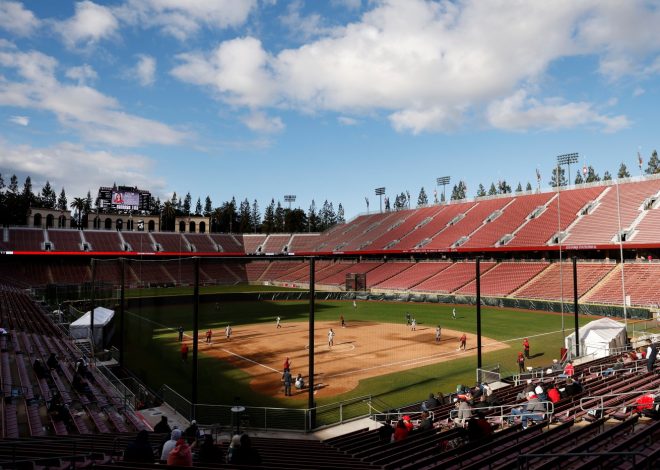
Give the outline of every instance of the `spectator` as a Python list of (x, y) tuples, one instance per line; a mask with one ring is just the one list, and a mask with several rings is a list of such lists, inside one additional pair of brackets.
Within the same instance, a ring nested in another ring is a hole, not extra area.
[(240, 445), (238, 454), (238, 460), (235, 460), (232, 462), (241, 465), (247, 465), (254, 466), (261, 465), (262, 462), (261, 457), (257, 449), (253, 448), (252, 445), (251, 440), (248, 434), (244, 434), (240, 436)]
[(390, 424), (389, 423), (385, 423), (379, 428), (378, 433), (380, 442), (385, 443), (390, 442), (392, 439), (392, 435), (394, 434), (394, 430)]
[(187, 467), (192, 466), (192, 453), (190, 447), (184, 438), (180, 438), (176, 443), (175, 447), (170, 451), (167, 457), (167, 464), (177, 466), (185, 466)]
[(547, 401), (548, 399), (547, 395), (543, 386), (539, 384), (535, 388), (535, 392), (540, 401)]
[(40, 359), (35, 359), (33, 366), (35, 373), (39, 379), (45, 379), (49, 376), (49, 372), (48, 370)]
[(435, 408), (440, 405), (440, 404), (433, 394), (434, 393), (430, 393), (428, 399), (422, 402), (422, 403), (421, 407), (422, 411), (427, 411), (432, 409)]
[(155, 433), (165, 433), (169, 434), (172, 430), (169, 425), (167, 416), (163, 415), (162, 417), (161, 415), (161, 420), (155, 425), (154, 430)]
[(202, 463), (223, 463), (223, 453), (220, 447), (216, 446), (213, 440), (213, 436), (209, 434), (204, 435), (202, 443), (199, 448), (198, 455), (198, 461)]
[(180, 429), (173, 429), (171, 432), (171, 438), (164, 443), (161, 454), (160, 459), (163, 460), (167, 460), (170, 453), (176, 446), (178, 442), (182, 437), (182, 433)]
[(561, 397), (559, 391), (554, 384), (548, 391), (547, 394), (549, 401), (550, 401), (554, 404), (555, 404), (559, 401)]
[(654, 403), (655, 399), (655, 394), (646, 394), (637, 398), (635, 402), (636, 406), (633, 412), (641, 413), (645, 410), (649, 410), (653, 408)]
[(534, 392), (529, 392), (526, 405), (524, 408), (515, 408), (510, 411), (513, 416), (517, 415), (521, 416), (523, 429), (527, 428), (529, 420), (536, 421), (540, 421), (544, 419), (545, 413), (545, 408)]
[(234, 464), (238, 463), (241, 443), (240, 436), (239, 434), (235, 434), (231, 439), (229, 447), (227, 451), (227, 463)]
[(74, 368), (75, 372), (79, 374), (83, 377), (87, 379), (93, 378), (92, 377), (92, 375), (88, 368), (87, 362), (85, 361), (84, 357), (80, 357), (76, 362)]
[(404, 415), (402, 419), (403, 419), (404, 424), (408, 430), (409, 432), (413, 430), (414, 426), (412, 422), (410, 417), (408, 415)]
[(561, 365), (557, 359), (553, 359), (553, 363), (552, 368), (551, 368), (553, 372), (557, 372), (562, 371), (562, 369)]
[(153, 449), (149, 442), (147, 430), (143, 430), (138, 433), (134, 441), (128, 444), (124, 452), (123, 461), (136, 462), (153, 463), (155, 459)]
[(60, 368), (59, 362), (55, 353), (50, 353), (49, 357), (47, 360), (47, 366), (51, 369), (49, 370), (54, 370), (61, 371), (61, 366)]
[(183, 434), (189, 443), (191, 444), (201, 437), (199, 428), (198, 428), (196, 420), (192, 420), (190, 424), (186, 429)]
[(647, 369), (648, 373), (653, 372), (654, 365), (658, 354), (658, 349), (656, 344), (654, 344), (650, 346), (650, 351), (648, 355), (647, 362)]
[(90, 387), (87, 382), (83, 379), (81, 375), (75, 372), (72, 382), (72, 386), (79, 394), (83, 394), (87, 396), (90, 400), (94, 400), (94, 395)]
[(417, 429), (417, 431), (424, 431), (433, 428), (433, 424), (428, 411), (422, 411), (419, 425)]
[(406, 438), (408, 436), (409, 432), (408, 428), (406, 426), (403, 419), (399, 419), (393, 434), (393, 441), (397, 442), (402, 440)]
[(456, 404), (456, 408), (458, 412), (456, 416), (453, 420), (454, 424), (459, 427), (464, 427), (468, 419), (472, 418), (472, 412), (469, 405), (466, 400), (458, 400)]
[(569, 361), (566, 365), (564, 369), (563, 374), (560, 376), (567, 377), (572, 377), (574, 374), (574, 367), (572, 361)]
[(473, 443), (485, 441), (489, 441), (492, 437), (492, 428), (481, 412), (477, 412), (475, 416), (471, 418), (467, 421), (467, 435), (469, 442)]

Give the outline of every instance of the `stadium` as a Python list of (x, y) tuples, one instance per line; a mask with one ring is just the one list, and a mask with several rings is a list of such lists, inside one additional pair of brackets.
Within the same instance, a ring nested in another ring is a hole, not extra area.
[[(145, 230), (145, 224), (125, 224), (134, 230), (52, 228), (39, 208), (31, 208), (28, 227), (4, 227), (2, 241), (2, 335), (3, 429), (7, 465), (64, 463), (107, 466), (121, 464), (116, 442), (126, 445), (138, 431), (152, 428), (163, 414), (183, 429), (193, 420), (225, 447), (234, 431), (252, 433), (266, 468), (286, 467), (281, 451), (295, 451), (310, 468), (324, 468), (328, 459), (339, 459), (350, 468), (389, 468), (508, 467), (516, 460), (526, 468), (553, 468), (560, 465), (630, 465), (635, 468), (653, 468), (660, 450), (653, 437), (660, 432), (654, 395), (659, 384), (655, 367), (644, 356), (658, 340), (658, 201), (660, 178), (649, 176), (431, 204), (423, 207), (363, 214), (320, 233), (235, 234), (194, 231), (165, 232)], [(541, 386), (545, 409), (530, 423), (515, 417), (529, 387)], [(416, 428), (406, 440), (383, 441), (383, 428), (399, 425), (405, 415)], [(74, 388), (77, 361), (82, 356), (90, 363), (86, 388)], [(60, 366), (39, 375), (32, 365), (36, 359), (46, 362), (55, 351)], [(286, 395), (282, 362), (285, 368), (305, 382)], [(55, 390), (61, 396), (70, 418), (64, 420), (50, 409)], [(488, 422), (489, 436), (475, 437), (468, 422), (478, 417)], [(456, 403), (468, 403), (475, 415), (457, 426)], [(555, 387), (565, 394), (552, 403), (544, 392)], [(33, 456), (35, 442), (43, 442), (44, 449)], [(579, 391), (565, 393), (577, 382)]]
[(656, 150), (660, 72), (660, 0), (595, 1), (355, 0), (62, 0), (55, 2), (0, 0), (0, 390), (0, 468), (21, 470), (292, 469), (562, 469), (657, 469), (660, 463), (660, 159)]

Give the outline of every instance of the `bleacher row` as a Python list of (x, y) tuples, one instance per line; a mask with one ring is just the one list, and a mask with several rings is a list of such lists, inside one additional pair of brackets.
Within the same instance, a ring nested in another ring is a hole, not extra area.
[[(149, 428), (130, 408), (125, 404), (108, 379), (96, 368), (90, 368), (89, 393), (81, 393), (73, 386), (75, 361), (81, 357), (81, 353), (71, 341), (64, 336), (37, 305), (24, 293), (8, 286), (0, 285), (0, 320), (7, 333), (0, 337), (0, 387), (4, 392), (0, 411), (2, 438), (17, 438), (24, 435), (42, 436), (48, 433), (59, 435), (134, 431)], [(68, 428), (63, 421), (54, 419), (47, 409), (56, 391), (73, 420)], [(38, 359), (44, 365), (53, 352), (59, 359), (59, 369), (49, 369), (46, 375), (40, 376), (32, 366)]]
[[(397, 260), (361, 262), (318, 260), (315, 267), (315, 277), (317, 288), (344, 289), (347, 274), (366, 274), (366, 287), (376, 293), (405, 292), (432, 294), (476, 295), (476, 269), (474, 261), (409, 261)], [(573, 290), (572, 264), (544, 261), (481, 261), (480, 266), (481, 295), (487, 297), (505, 297), (544, 300), (572, 299)], [(625, 279), (626, 296), (630, 296), (630, 305), (657, 307), (659, 300), (657, 293), (660, 289), (660, 263), (640, 260), (636, 262), (579, 261), (577, 265), (578, 279), (578, 294), (581, 302), (604, 304), (622, 304), (623, 300), (622, 273)], [(259, 260), (248, 261), (201, 258), (200, 263), (200, 283), (204, 285), (246, 283), (261, 284), (265, 283), (289, 287), (307, 287), (309, 283), (309, 264), (303, 261)], [(16, 259), (12, 257), (4, 259), (0, 267), (0, 280), (18, 287), (36, 287), (50, 284), (77, 285), (91, 281), (91, 271), (88, 259), (71, 257), (65, 260), (43, 259)], [(126, 260), (125, 280), (128, 287), (191, 285), (194, 281), (194, 265), (192, 259), (181, 258), (174, 260)], [(96, 281), (118, 285), (120, 278), (120, 263), (115, 259), (96, 262)]]

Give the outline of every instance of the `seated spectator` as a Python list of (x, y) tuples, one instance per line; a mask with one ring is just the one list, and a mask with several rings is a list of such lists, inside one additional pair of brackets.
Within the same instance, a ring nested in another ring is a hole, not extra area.
[(199, 447), (199, 450), (197, 454), (197, 460), (202, 463), (223, 463), (223, 453), (221, 448), (215, 445), (213, 440), (213, 436), (209, 434), (205, 434), (203, 438), (202, 443)]
[(76, 373), (72, 380), (72, 386), (78, 393), (85, 394), (92, 401), (94, 397), (91, 389), (87, 383), (82, 377), (81, 375)]
[(192, 453), (190, 447), (184, 438), (180, 438), (176, 443), (175, 447), (170, 451), (167, 457), (167, 465), (184, 466), (192, 466)]
[(50, 370), (54, 370), (61, 371), (61, 366), (60, 368), (59, 362), (55, 353), (51, 353), (48, 358), (46, 363)]
[(572, 377), (574, 374), (574, 367), (572, 361), (569, 361), (566, 365), (564, 369), (563, 374), (560, 375), (560, 377)]
[(417, 431), (419, 432), (434, 428), (433, 427), (433, 424), (428, 411), (424, 411), (421, 413), (421, 417), (420, 422), (416, 430)]
[(128, 444), (124, 452), (123, 461), (136, 462), (153, 463), (155, 459), (153, 449), (149, 442), (147, 430), (141, 430), (137, 435), (134, 441)]
[(554, 385), (548, 390), (547, 394), (549, 402), (550, 401), (554, 404), (556, 404), (561, 398), (559, 391), (555, 385)]
[(655, 394), (646, 394), (639, 397), (635, 400), (636, 408), (635, 406), (634, 412), (641, 413), (645, 410), (649, 410), (653, 408), (655, 401)]
[(88, 365), (84, 358), (85, 357), (80, 357), (76, 362), (74, 366), (74, 369), (76, 373), (87, 379), (93, 378), (91, 373), (88, 369)]
[(404, 439), (408, 436), (409, 432), (408, 428), (407, 427), (404, 423), (404, 419), (399, 419), (393, 434), (393, 441), (396, 442), (400, 441)]
[(294, 384), (296, 388), (300, 390), (304, 388), (305, 385), (304, 380), (301, 374), (299, 373), (297, 376)]
[(613, 375), (616, 372), (622, 369), (624, 365), (623, 360), (624, 359), (620, 358), (610, 367), (609, 367), (603, 371), (602, 375), (605, 376)]
[(172, 430), (169, 425), (167, 416), (163, 415), (162, 417), (161, 415), (161, 420), (155, 425), (154, 430), (155, 433), (165, 433), (170, 434)]
[(453, 420), (454, 424), (458, 427), (464, 427), (468, 419), (472, 417), (472, 412), (469, 405), (466, 400), (458, 400), (455, 406), (458, 411), (456, 416)]
[(163, 445), (160, 460), (168, 460), (168, 457), (171, 451), (176, 447), (177, 443), (182, 437), (182, 433), (180, 429), (172, 429), (170, 439), (166, 441)]
[(562, 371), (562, 367), (558, 360), (557, 359), (553, 359), (553, 364), (551, 368), (553, 372), (557, 372)]
[(33, 366), (35, 373), (39, 379), (45, 379), (50, 375), (48, 370), (40, 359), (35, 359)]
[(201, 437), (201, 433), (197, 425), (196, 420), (192, 420), (190, 424), (186, 429), (183, 434), (187, 440), (189, 444), (191, 444)]
[(475, 408), (487, 408), (491, 406), (489, 402), (488, 401), (488, 397), (484, 394), (482, 394), (479, 398), (477, 402), (472, 406)]
[(233, 464), (237, 463), (240, 458), (239, 456), (241, 443), (241, 437), (239, 434), (235, 434), (232, 438), (229, 445), (226, 458), (228, 463)]
[(240, 436), (240, 447), (238, 448), (239, 452), (237, 453), (238, 459), (234, 459), (232, 463), (249, 466), (256, 466), (261, 465), (262, 460), (260, 454), (256, 448), (252, 447), (252, 443), (250, 438), (248, 434), (244, 434)]
[(439, 406), (439, 403), (433, 394), (434, 393), (430, 393), (428, 399), (422, 402), (422, 403), (421, 407), (422, 411), (426, 411), (430, 410)]
[(389, 423), (385, 423), (379, 428), (378, 433), (379, 437), (379, 441), (384, 443), (389, 442), (392, 440), (392, 435), (394, 434), (394, 430), (390, 424)]
[(477, 412), (475, 416), (471, 418), (467, 421), (467, 435), (469, 442), (474, 443), (478, 442), (489, 441), (492, 437), (493, 432), (492, 428), (481, 412)]
[(524, 408), (515, 408), (511, 410), (511, 415), (515, 416), (517, 415), (521, 416), (523, 429), (527, 428), (529, 420), (536, 421), (540, 421), (544, 419), (546, 409), (534, 392), (529, 392), (526, 405)]
[(404, 424), (408, 430), (409, 432), (413, 430), (414, 426), (409, 415), (404, 415), (402, 419), (403, 419)]
[(547, 401), (548, 399), (547, 395), (543, 386), (539, 384), (535, 388), (535, 393), (541, 402), (542, 401)]

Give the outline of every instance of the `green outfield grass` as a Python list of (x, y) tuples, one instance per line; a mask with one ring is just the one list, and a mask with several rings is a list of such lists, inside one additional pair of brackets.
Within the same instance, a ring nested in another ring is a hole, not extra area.
[[(177, 344), (171, 341), (177, 337), (174, 329), (181, 325), (189, 331), (192, 327), (192, 304), (178, 304), (174, 298), (166, 307), (134, 310), (127, 315), (127, 366), (154, 389), (165, 383), (185, 396), (189, 396), (191, 365), (182, 363)], [(545, 366), (558, 357), (563, 343), (561, 315), (553, 313), (484, 308), (482, 312), (482, 334), (487, 337), (509, 343), (512, 347), (483, 355), (483, 366), (500, 364), (504, 373), (514, 373), (517, 369), (515, 359), (518, 351), (522, 351), (521, 338), (530, 337), (532, 358), (526, 365)], [(456, 384), (463, 383), (471, 385), (475, 382), (476, 355), (363, 380), (356, 389), (340, 396), (319, 399), (319, 405), (366, 394), (377, 397), (381, 403), (393, 407), (424, 399), (430, 391), (446, 393), (455, 390)], [(405, 313), (409, 312), (417, 319), (419, 327), (440, 325), (445, 328), (476, 333), (476, 313), (474, 307), (457, 306), (458, 319), (451, 320), (452, 305), (367, 301), (358, 303), (358, 308), (354, 310), (350, 301), (322, 301), (315, 304), (316, 319), (336, 321), (342, 313), (349, 323), (353, 320), (366, 320), (387, 323), (405, 323)], [(291, 321), (308, 321), (309, 302), (291, 301), (246, 301), (200, 304), (199, 331), (209, 329), (220, 330), (229, 322), (237, 329), (241, 325), (273, 321), (278, 314), (284, 323)], [(252, 391), (248, 385), (249, 377), (239, 369), (219, 360), (209, 358), (200, 352), (199, 369), (200, 386), (199, 395), (201, 403), (232, 404), (235, 396), (240, 396), (243, 403), (255, 406), (306, 406), (306, 400), (294, 401), (260, 395)], [(566, 335), (572, 332), (573, 316), (566, 313), (564, 317)], [(580, 324), (586, 324), (592, 318), (580, 317)]]

